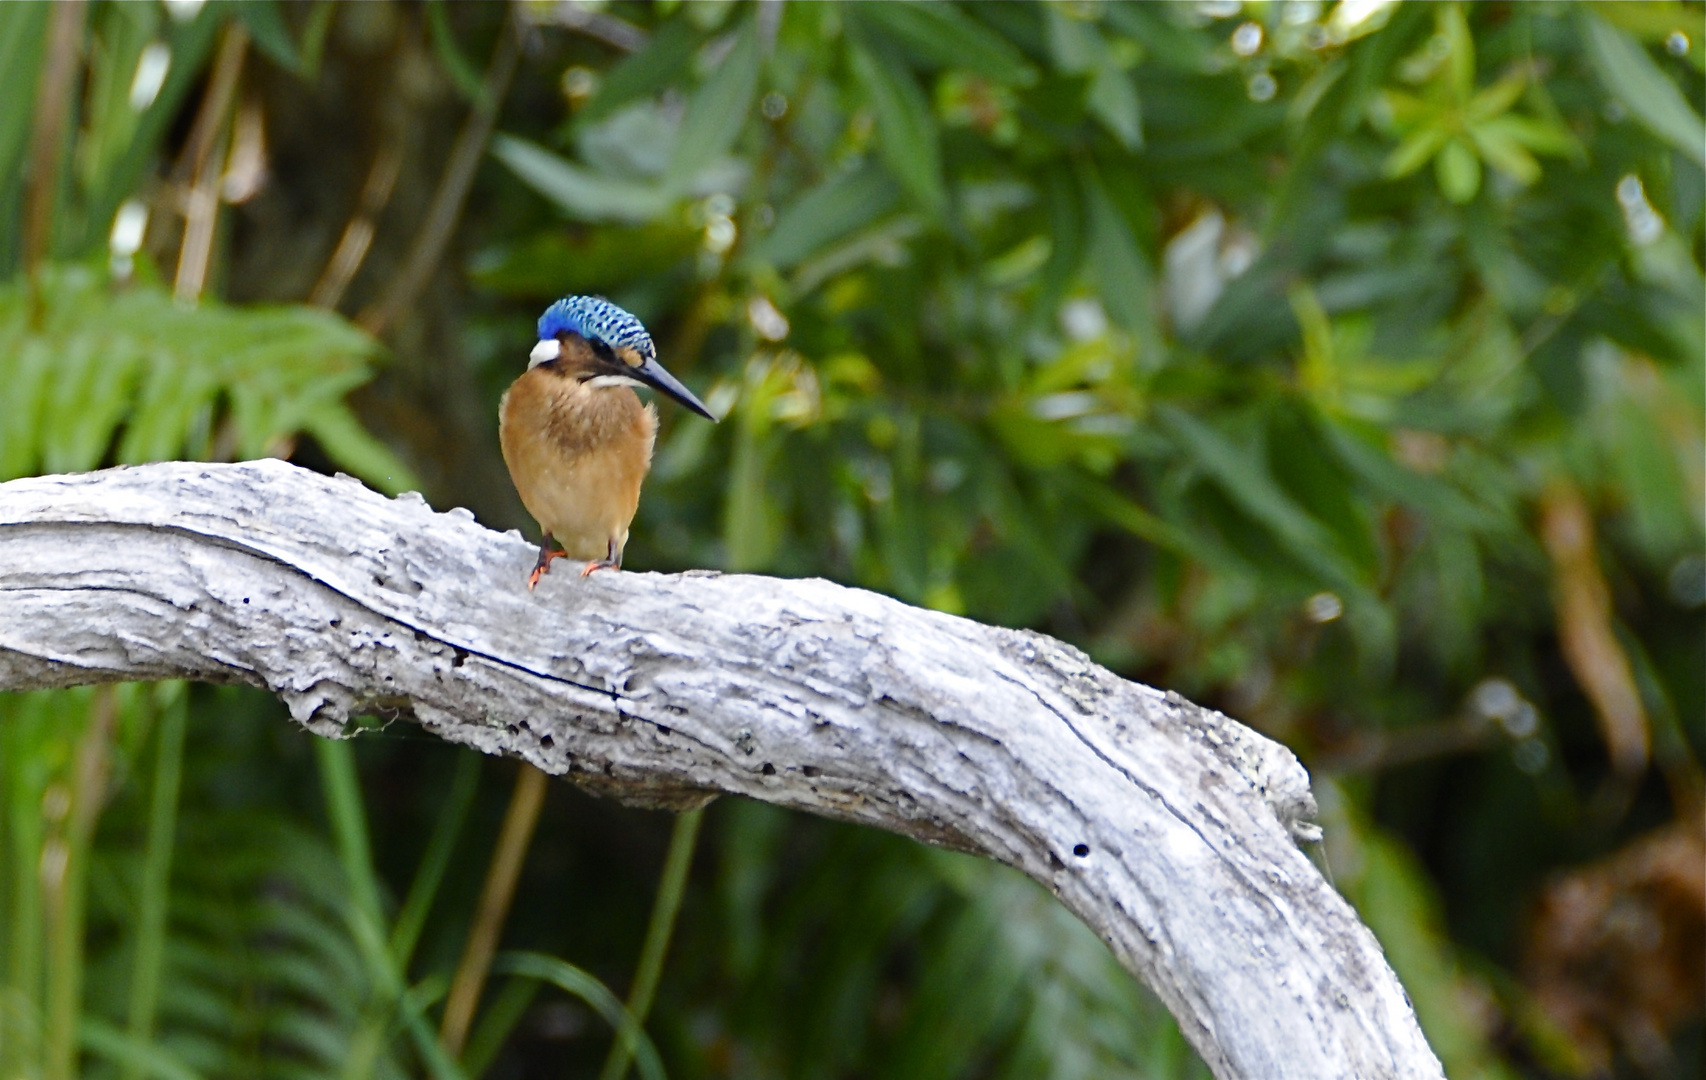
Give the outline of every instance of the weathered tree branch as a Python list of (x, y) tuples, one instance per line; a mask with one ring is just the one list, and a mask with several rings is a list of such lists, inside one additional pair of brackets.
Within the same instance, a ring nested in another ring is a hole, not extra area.
[(625, 801), (678, 806), (726, 792), (884, 829), (1008, 862), (1044, 884), (1108, 942), (1123, 964), (1159, 994), (1217, 1077), (1256, 1080), (1443, 1076), (1376, 941), (1293, 843), (1314, 827), (1307, 776), (1290, 752), (1219, 714), (1114, 676), (1071, 647), (1039, 634), (993, 628), (824, 582), (713, 574), (551, 573), (531, 595), (523, 585), (534, 551), (516, 535), (484, 530), (462, 509), (439, 515), (414, 495), (391, 501), (348, 479), (329, 479), (274, 460), (234, 465), (164, 464), (0, 484), (0, 689), (55, 687), (109, 680), (178, 677), (261, 685), (284, 699), (296, 720), (321, 735), (342, 735), (352, 714), (399, 709), (444, 738), (519, 758)]

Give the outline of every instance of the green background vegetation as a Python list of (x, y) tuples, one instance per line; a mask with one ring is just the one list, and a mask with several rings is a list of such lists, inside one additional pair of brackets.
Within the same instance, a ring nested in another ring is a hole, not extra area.
[[(1329, 839), (1317, 855), (1383, 942), (1452, 1078), (1700, 1074), (1701, 769), (1706, 698), (1702, 427), (1706, 381), (1702, 7), (1671, 3), (639, 3), (317, 3), (0, 5), (0, 479), (145, 460), (283, 455), (531, 532), (496, 452), (496, 399), (524, 365), (538, 311), (562, 293), (601, 292), (643, 317), (666, 365), (727, 419), (715, 428), (670, 407), (627, 557), (631, 570), (702, 567), (831, 578), (994, 623), (1037, 627), (1077, 643), (1119, 672), (1219, 707), (1293, 747), (1314, 773)], [(680, 912), (636, 1067), (676, 1077), (1193, 1077), (1204, 1073), (1161, 1008), (1045, 893), (1003, 868), (729, 799), (708, 809), (685, 877), (659, 891), (673, 823), (551, 784), (502, 939), (505, 952), (458, 1064), (434, 1035), (516, 771), (390, 723), (348, 743), (316, 742), (258, 692), (163, 683), (0, 697), (0, 1077), (590, 1076), (606, 1059), (655, 905)]]

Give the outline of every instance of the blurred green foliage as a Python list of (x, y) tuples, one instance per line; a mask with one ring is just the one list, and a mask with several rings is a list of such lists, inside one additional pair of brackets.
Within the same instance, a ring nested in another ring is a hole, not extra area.
[[(1211, 702), (1293, 746), (1322, 780), (1327, 867), (1382, 940), (1452, 1078), (1698, 1071), (1698, 1020), (1657, 1052), (1538, 1009), (1526, 912), (1546, 880), (1668, 820), (1697, 818), (1706, 705), (1706, 466), (1706, 195), (1702, 7), (1676, 3), (841, 3), (337, 4), (95, 3), (79, 13), (74, 103), (50, 161), (29, 107), (50, 65), (55, 11), (35, 2), (0, 7), (0, 477), (176, 456), (221, 459), (273, 452), (472, 507), (492, 526), (526, 525), (498, 470), (493, 417), (545, 304), (566, 292), (601, 292), (643, 317), (666, 363), (727, 420), (716, 428), (668, 411), (628, 563), (822, 575), (987, 621), (1048, 629), (1125, 674)], [(501, 796), (450, 748), (388, 731), (316, 752), (252, 694), (163, 686), (1, 698), (0, 1073), (67, 1075), (455, 1075), (428, 1028), (466, 932), (489, 845), (456, 838), (494, 835)], [(1000, 868), (744, 803), (714, 806), (649, 1028), (671, 1076), (1201, 1076), (1166, 1014), (1041, 890)], [(592, 1071), (608, 1047), (662, 857), (662, 822), (554, 791), (505, 940), (513, 945), (460, 1064), (472, 1076)], [(498, 127), (443, 266), (410, 264), (455, 123), (498, 93)], [(302, 303), (348, 251), (349, 312), (407, 271), (437, 272), (381, 344), (337, 315)], [(211, 297), (168, 292), (153, 269), (190, 258), (198, 130), (225, 208), (206, 257)], [(251, 44), (229, 101), (210, 72), (237, 24)], [(527, 45), (512, 83), (479, 70), (509, 32)], [(30, 205), (52, 206), (44, 251), (27, 251)]]
[(235, 309), (209, 302), (187, 309), (156, 284), (136, 284), (116, 295), (93, 267), (44, 267), (37, 280), (45, 310), (33, 314), (29, 292), (21, 281), (0, 287), (0, 380), (8, 389), (0, 420), (0, 477), (89, 470), (101, 465), (174, 459), (250, 458), (285, 452), (299, 432), (314, 436), (335, 459), (382, 490), (396, 493), (411, 486), (412, 475), (390, 450), (366, 433), (344, 403), (345, 394), (368, 380), (379, 345), (333, 314), (301, 306)]

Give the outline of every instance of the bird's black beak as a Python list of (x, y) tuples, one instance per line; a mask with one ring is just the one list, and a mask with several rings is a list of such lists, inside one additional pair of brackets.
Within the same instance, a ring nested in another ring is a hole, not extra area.
[(627, 368), (628, 373), (712, 422), (717, 422), (717, 417), (686, 387), (654, 360), (647, 360), (638, 366)]

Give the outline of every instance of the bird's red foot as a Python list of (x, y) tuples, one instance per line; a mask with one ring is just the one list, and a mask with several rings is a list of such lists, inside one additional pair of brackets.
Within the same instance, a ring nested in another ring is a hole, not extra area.
[(564, 557), (566, 553), (551, 548), (551, 537), (547, 534), (541, 546), (539, 557), (528, 579), (528, 585), (529, 591), (534, 591), (538, 581), (549, 569), (550, 562), (556, 558)]
[(621, 564), (621, 556), (616, 542), (613, 538), (607, 545), (607, 555), (604, 559), (587, 562), (580, 575), (583, 579), (599, 569), (619, 569)]

